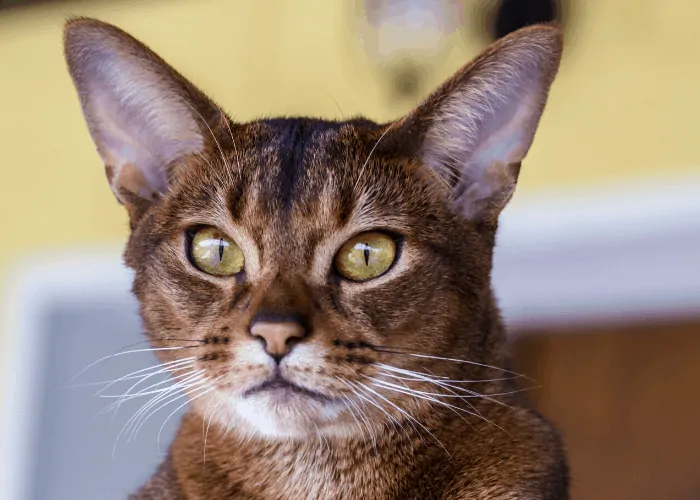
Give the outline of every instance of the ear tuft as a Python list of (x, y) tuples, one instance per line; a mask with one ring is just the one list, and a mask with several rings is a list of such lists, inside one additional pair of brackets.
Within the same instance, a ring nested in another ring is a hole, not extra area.
[(541, 25), (522, 29), (498, 41), (460, 71), (403, 120), (402, 129), (409, 128), (420, 137), (419, 155), (425, 164), (436, 171), (449, 186), (460, 209), (466, 216), (475, 219), (497, 215), (510, 198), (515, 187), (519, 165), (529, 150), (552, 82), (558, 69), (562, 51), (562, 33), (555, 25)]
[(120, 193), (126, 190), (143, 199), (152, 199), (167, 190), (169, 182), (168, 167), (177, 160), (204, 148), (201, 118), (197, 114), (211, 116), (211, 104), (207, 98), (147, 47), (120, 29), (97, 20), (75, 17), (67, 22), (64, 33), (64, 49), (69, 71), (78, 93), (83, 112), (91, 135), (106, 166), (112, 189), (120, 201), (126, 201)]

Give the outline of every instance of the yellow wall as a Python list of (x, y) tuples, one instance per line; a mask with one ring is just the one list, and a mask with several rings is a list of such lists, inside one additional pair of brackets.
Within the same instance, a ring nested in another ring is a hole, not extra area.
[[(126, 233), (126, 219), (107, 188), (100, 162), (90, 141), (62, 59), (61, 32), (63, 19), (70, 14), (91, 15), (117, 24), (142, 39), (214, 97), (222, 106), (242, 121), (264, 114), (307, 114), (336, 117), (362, 113), (379, 120), (395, 116), (400, 110), (387, 106), (353, 44), (346, 20), (347, 0), (219, 0), (96, 1), (65, 3), (0, 12), (0, 209), (3, 237), (0, 246), (0, 281), (12, 261), (29, 251), (47, 251), (56, 245), (122, 240)], [(700, 128), (700, 56), (696, 55), (700, 44), (700, 4), (691, 0), (591, 0), (576, 3), (569, 47), (537, 140), (522, 173), (521, 192), (566, 185), (624, 182), (633, 177), (664, 175), (694, 169), (700, 162), (700, 148), (695, 140)], [(445, 70), (445, 76), (479, 49), (475, 42), (454, 50)]]

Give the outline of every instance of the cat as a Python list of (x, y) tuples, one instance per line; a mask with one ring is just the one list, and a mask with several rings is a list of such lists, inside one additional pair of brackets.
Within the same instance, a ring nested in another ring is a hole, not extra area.
[(215, 103), (144, 45), (115, 26), (88, 18), (68, 20), (64, 35), (65, 56), (91, 136), (104, 163), (111, 190), (128, 212), (131, 231), (123, 258), (134, 272), (133, 291), (139, 301), (144, 329), (162, 365), (184, 385), (191, 404), (163, 463), (132, 499), (187, 500), (218, 499), (392, 499), (557, 500), (568, 499), (568, 468), (564, 447), (556, 429), (529, 405), (518, 389), (518, 376), (510, 370), (504, 329), (489, 281), (498, 215), (512, 196), (522, 163), (532, 141), (563, 51), (561, 31), (554, 25), (529, 26), (498, 40), (403, 118), (383, 125), (361, 118), (344, 121), (279, 117), (243, 123), (233, 122)]

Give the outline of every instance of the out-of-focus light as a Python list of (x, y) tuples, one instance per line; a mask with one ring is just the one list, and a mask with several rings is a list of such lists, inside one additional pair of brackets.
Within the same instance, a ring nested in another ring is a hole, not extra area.
[(360, 0), (358, 5), (360, 42), (371, 63), (375, 65), (394, 82), (394, 93), (400, 97), (416, 97), (422, 90), (424, 75), (428, 73), (442, 63), (451, 50), (449, 35), (462, 26), (464, 6), (460, 0)]
[(426, 60), (438, 57), (449, 49), (446, 36), (459, 28), (463, 10), (462, 3), (454, 0), (363, 0), (366, 23), (360, 37), (364, 49), (373, 60), (388, 63), (407, 57)]

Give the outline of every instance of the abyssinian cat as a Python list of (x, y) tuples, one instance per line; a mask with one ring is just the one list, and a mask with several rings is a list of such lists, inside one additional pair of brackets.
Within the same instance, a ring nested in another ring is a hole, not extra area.
[(563, 446), (555, 429), (532, 408), (517, 390), (517, 376), (509, 370), (504, 331), (489, 283), (498, 214), (513, 194), (521, 163), (530, 146), (561, 57), (562, 39), (556, 26), (528, 27), (497, 41), (406, 116), (385, 125), (361, 119), (337, 122), (303, 118), (280, 118), (237, 123), (147, 47), (119, 29), (94, 19), (69, 20), (65, 30), (65, 54), (87, 124), (104, 164), (114, 196), (127, 208), (132, 232), (125, 250), (125, 263), (135, 271), (133, 290), (139, 300), (144, 328), (164, 368), (185, 385), (191, 405), (163, 464), (133, 498), (166, 500), (237, 499), (513, 499), (556, 500), (568, 498), (568, 472)]

